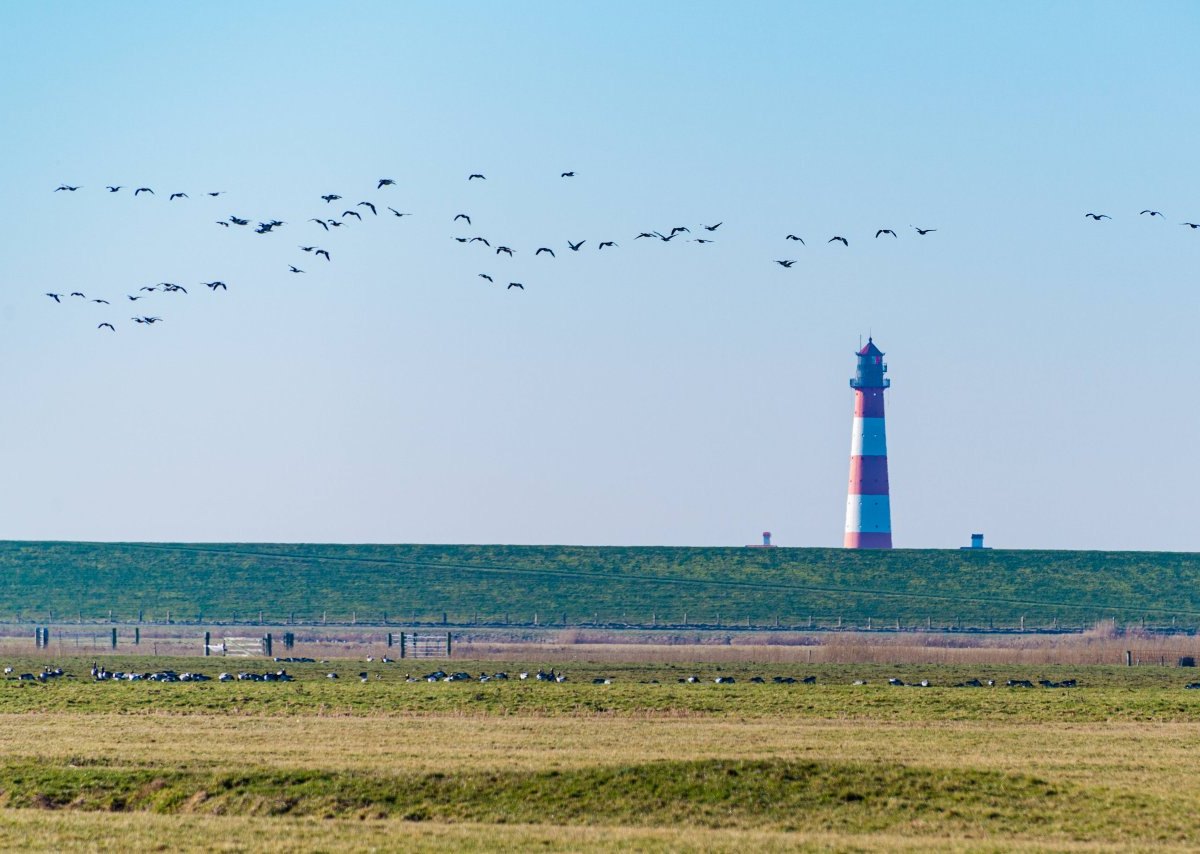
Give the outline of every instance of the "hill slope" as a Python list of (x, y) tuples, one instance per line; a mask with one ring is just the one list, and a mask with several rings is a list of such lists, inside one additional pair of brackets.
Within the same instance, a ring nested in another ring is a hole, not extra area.
[(145, 620), (222, 621), (256, 619), (260, 610), (273, 620), (376, 621), (455, 622), (568, 623), (775, 625), (828, 625), (832, 622), (920, 625), (1017, 626), (1023, 616), (1028, 626), (1079, 625), (1104, 617), (1186, 627), (1200, 624), (1200, 554), (1129, 552), (903, 550), (873, 552), (832, 549), (789, 549), (449, 545), (143, 544), (0, 542), (0, 620), (65, 618)]

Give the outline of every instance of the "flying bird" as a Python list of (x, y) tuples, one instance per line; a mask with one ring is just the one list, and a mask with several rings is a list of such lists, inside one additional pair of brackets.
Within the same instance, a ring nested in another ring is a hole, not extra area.
[(549, 253), (552, 257), (556, 257), (556, 256), (552, 249), (545, 247), (539, 247), (535, 252), (535, 257), (543, 252)]
[(707, 231), (713, 232), (723, 224), (723, 221), (710, 226), (702, 225)]
[(45, 295), (52, 298), (57, 303), (61, 303), (61, 294), (53, 293), (46, 293)]
[(523, 284), (516, 282), (510, 282), (505, 289), (511, 289), (515, 287), (524, 290)]
[(1086, 213), (1084, 217), (1090, 217), (1095, 221), (1099, 221), (1103, 219), (1111, 219), (1111, 217), (1104, 214)]
[(506, 246), (501, 246), (496, 249), (496, 254), (503, 252), (507, 253), (511, 258), (513, 255), (513, 250)]
[(619, 246), (612, 241), (604, 241), (599, 244), (598, 249), (599, 251), (606, 247), (615, 247)]
[(469, 216), (465, 214), (460, 213), (454, 217), (453, 221), (457, 221), (457, 220), (461, 219), (465, 220), (468, 224), (471, 224), (471, 220)]
[(71, 292), (70, 296), (83, 298), (87, 299), (83, 293), (79, 292)]
[(918, 227), (911, 226), (916, 230), (921, 237), (929, 233), (937, 231), (937, 229), (930, 228), (926, 229), (922, 229)]
[(306, 272), (302, 270), (293, 265), (289, 265), (290, 272), (295, 273), (303, 273)]
[(490, 242), (486, 239), (481, 236), (477, 236), (472, 238), (467, 242), (482, 242), (486, 246), (490, 247)]
[(408, 213), (402, 213), (389, 206), (388, 209), (390, 211), (397, 217), (401, 217), (412, 214)]
[(206, 193), (209, 197), (217, 197), (226, 191), (211, 191)]
[(249, 220), (236, 217), (237, 216), (230, 216), (229, 221), (236, 225), (240, 226), (244, 226), (249, 224)]
[(661, 239), (664, 242), (668, 242), (676, 236), (676, 232), (672, 232), (669, 236), (663, 235), (657, 231), (653, 234)]
[(63, 184), (55, 188), (55, 192), (62, 191), (69, 191), (73, 192), (79, 189), (81, 186), (75, 186)]
[(321, 198), (328, 203), (343, 198), (339, 195), (333, 194), (329, 194), (327, 195), (322, 195)]
[(785, 240), (797, 241), (801, 243), (802, 245), (806, 245), (804, 241), (801, 237), (789, 233), (786, 237)]
[(307, 252), (311, 252), (318, 247), (312, 246), (301, 246), (297, 248), (299, 248), (303, 251)]
[(380, 189), (386, 186), (391, 186), (396, 184), (395, 180), (388, 178), (383, 178), (378, 180), (377, 189)]
[(331, 226), (336, 227), (340, 227), (344, 224), (339, 221), (332, 219), (325, 221)]
[(676, 227), (671, 230), (670, 234), (672, 237), (681, 232), (685, 232), (690, 233), (690, 230), (686, 227)]
[(575, 171), (569, 171), (561, 173), (560, 177), (566, 178), (567, 177), (575, 177)]
[(223, 281), (219, 281), (208, 282), (202, 283), (211, 289), (215, 293), (216, 288), (220, 288), (227, 291), (227, 285)]
[(114, 193), (118, 191), (122, 188), (121, 185), (114, 186), (110, 185), (107, 185), (107, 188), (110, 193)]
[(826, 242), (829, 243), (836, 241), (840, 241), (844, 245), (848, 247), (848, 240), (841, 236), (835, 236)]
[(323, 249), (318, 249), (315, 253), (316, 256), (324, 255), (326, 257), (327, 261), (331, 261), (331, 259), (328, 251)]
[(1200, 224), (1196, 223), (1188, 222), (1184, 222), (1180, 223), (1191, 228), (1192, 229), (1200, 229)]
[(878, 229), (875, 235), (876, 240), (881, 234), (889, 234), (895, 238), (897, 237), (896, 233), (891, 229)]
[(134, 194), (135, 196), (143, 192), (147, 192), (154, 195), (154, 191), (150, 188), (146, 187), (140, 187), (135, 190)]
[(568, 240), (568, 244), (569, 248), (573, 251), (579, 251), (581, 247), (587, 240), (583, 240), (573, 243)]
[(478, 276), (490, 282), (494, 282), (493, 277), (489, 275), (481, 272)]
[(348, 210), (343, 212), (342, 217), (350, 216), (354, 216), (360, 220), (362, 219), (361, 214), (352, 210)]
[(466, 244), (465, 243), (469, 242), (469, 238), (463, 237), (453, 237), (456, 241), (462, 243)]
[(1163, 217), (1163, 213), (1153, 210), (1148, 209), (1140, 211), (1140, 215), (1148, 214), (1152, 216), (1156, 216)]
[(469, 175), (468, 180), (479, 179), (486, 180), (486, 176), (482, 174), (476, 173), (472, 173), (474, 174)]
[(216, 224), (227, 228), (231, 227), (229, 223), (224, 221), (216, 221)]
[(98, 325), (97, 329), (106, 328), (112, 331), (115, 331), (115, 327), (111, 323), (105, 322)]
[(109, 301), (102, 299), (92, 299), (91, 301), (94, 303), (109, 305)]
[(188, 198), (188, 194), (181, 192), (173, 193), (169, 196), (169, 201), (178, 198)]
[(373, 214), (373, 215), (377, 215), (377, 211), (376, 206), (372, 203), (365, 201), (357, 203), (358, 206), (365, 206), (369, 208)]
[(655, 233), (647, 232), (640, 232), (634, 239), (648, 238), (652, 238), (656, 236), (662, 236)]
[(689, 240), (689, 242), (695, 242), (701, 244), (707, 244), (715, 242), (714, 240), (698, 238), (696, 239)]
[(789, 268), (797, 262), (794, 260), (775, 260), (775, 262), (785, 268)]
[(329, 227), (323, 219), (314, 218), (309, 220), (321, 225), (327, 232), (329, 229)]

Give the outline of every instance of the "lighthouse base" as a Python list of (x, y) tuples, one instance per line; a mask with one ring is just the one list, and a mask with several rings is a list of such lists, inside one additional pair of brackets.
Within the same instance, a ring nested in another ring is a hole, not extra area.
[(859, 549), (892, 549), (892, 537), (890, 532), (846, 532), (844, 539), (844, 547)]

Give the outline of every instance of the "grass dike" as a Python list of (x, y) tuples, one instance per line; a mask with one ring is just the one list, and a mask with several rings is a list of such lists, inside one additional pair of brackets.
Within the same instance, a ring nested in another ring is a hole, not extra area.
[(1143, 838), (1148, 818), (1155, 817), (1154, 837), (1188, 842), (1200, 839), (1198, 831), (1149, 798), (1116, 797), (1094, 788), (1046, 781), (1035, 776), (975, 769), (935, 769), (904, 765), (825, 761), (715, 760), (658, 762), (561, 770), (400, 774), (264, 769), (235, 772), (188, 769), (122, 768), (100, 760), (82, 765), (0, 765), (0, 805), (6, 808), (240, 816), (285, 816), (330, 819), (401, 819), (416, 822), (552, 825), (687, 826), (788, 831), (916, 832), (931, 823), (944, 832), (1071, 838)]

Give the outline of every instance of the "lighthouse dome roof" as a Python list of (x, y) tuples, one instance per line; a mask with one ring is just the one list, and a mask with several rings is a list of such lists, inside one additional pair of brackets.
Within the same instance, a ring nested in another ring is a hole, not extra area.
[(869, 336), (867, 344), (857, 351), (857, 355), (862, 356), (881, 356), (885, 354), (874, 344), (872, 339)]

